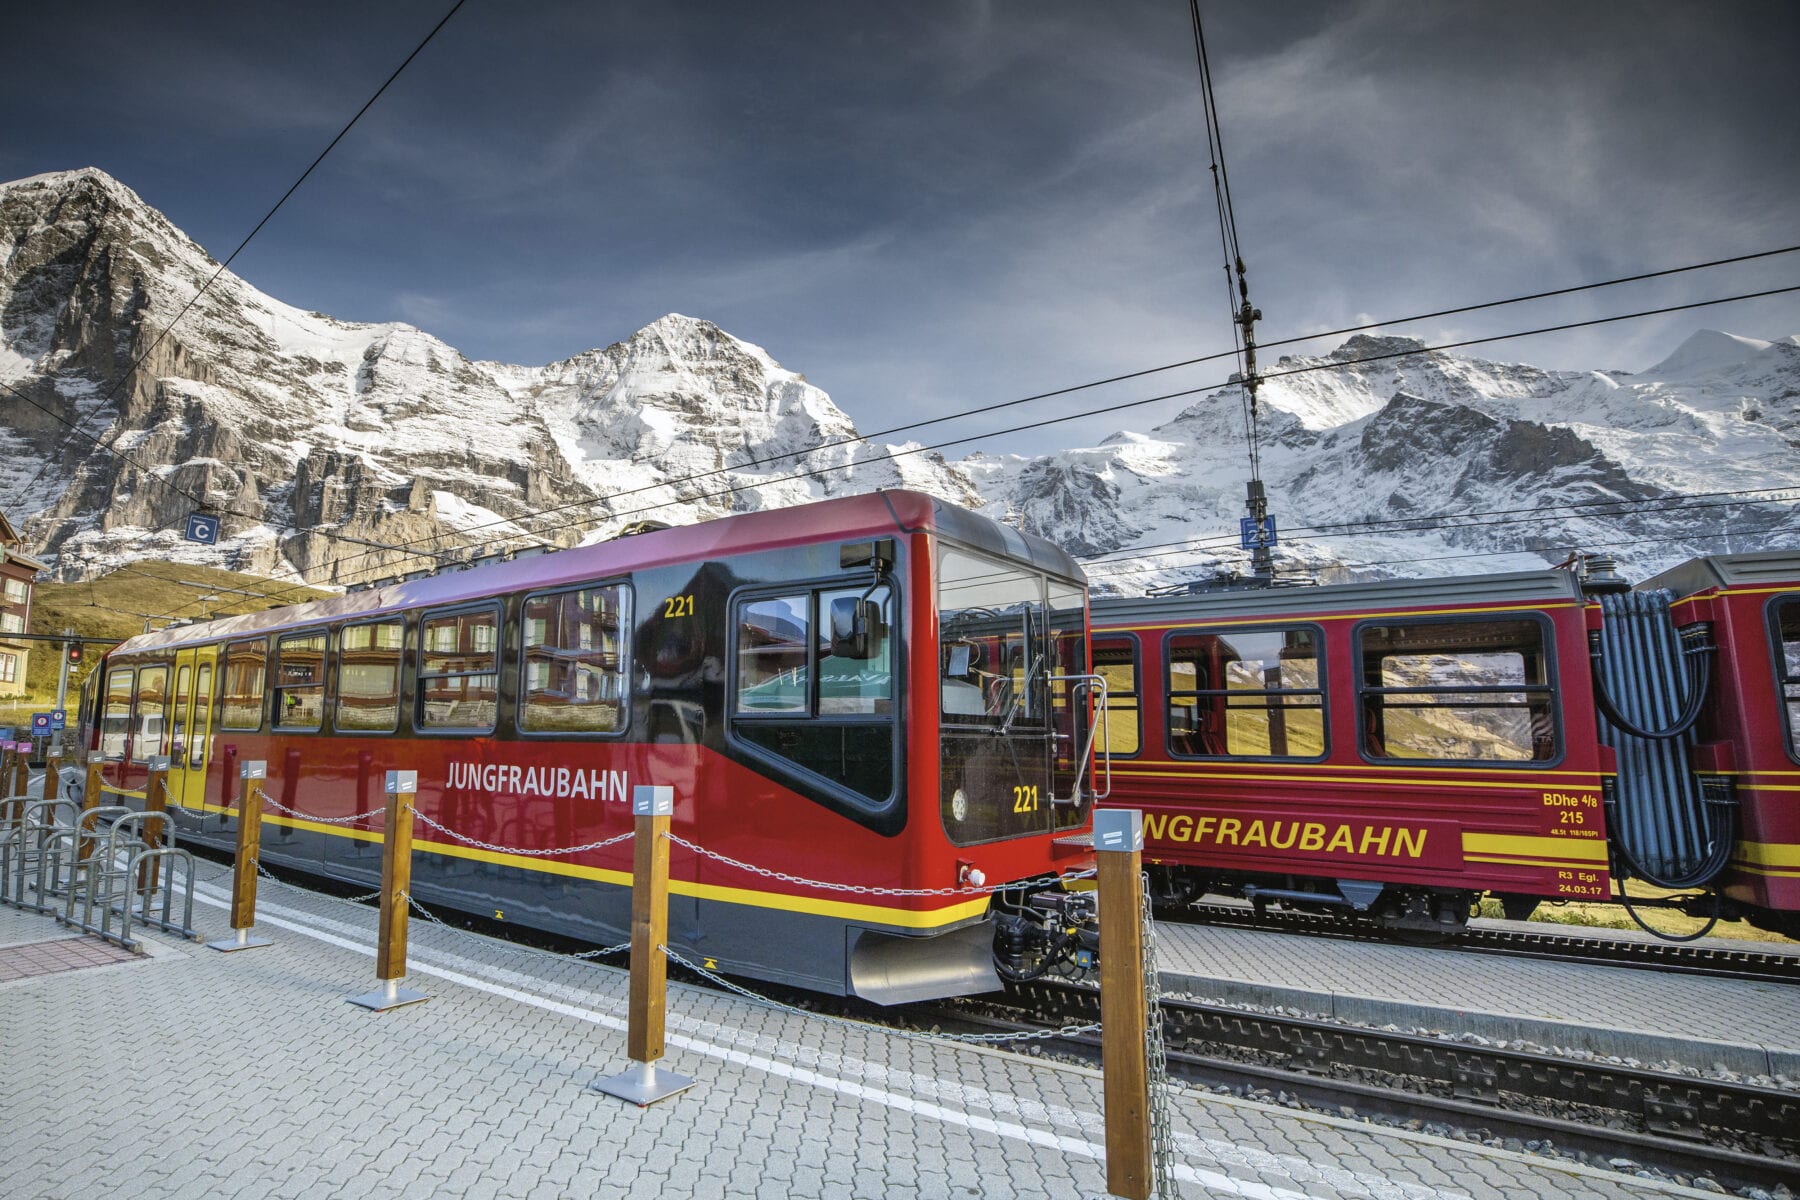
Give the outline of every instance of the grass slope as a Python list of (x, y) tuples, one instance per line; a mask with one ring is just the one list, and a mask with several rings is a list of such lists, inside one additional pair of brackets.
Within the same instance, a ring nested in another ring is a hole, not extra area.
[[(79, 637), (117, 642), (177, 619), (236, 615), (323, 597), (327, 592), (210, 567), (156, 562), (122, 568), (91, 582), (37, 584), (34, 590), (30, 630), (35, 634), (54, 634), (71, 627)], [(61, 656), (55, 643), (33, 643), (24, 696), (0, 700), (0, 725), (28, 726), (31, 713), (49, 708), (55, 701)], [(71, 673), (67, 705), (74, 709), (80, 686), (107, 647), (89, 644), (80, 667)]]

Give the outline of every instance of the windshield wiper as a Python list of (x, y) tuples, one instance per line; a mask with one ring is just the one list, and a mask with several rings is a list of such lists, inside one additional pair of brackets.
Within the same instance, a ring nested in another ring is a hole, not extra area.
[(1023, 708), (1024, 700), (1028, 695), (1033, 679), (1044, 664), (1044, 655), (1039, 654), (1027, 668), (1021, 686), (1013, 695), (1011, 708), (997, 733), (1002, 736), (1007, 734)]

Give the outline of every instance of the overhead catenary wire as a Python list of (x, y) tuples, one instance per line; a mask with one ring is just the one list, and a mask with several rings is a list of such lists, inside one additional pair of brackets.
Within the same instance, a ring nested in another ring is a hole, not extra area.
[[(132, 363), (97, 407), (102, 409), (116, 398), (121, 388), (155, 352), (178, 324), (341, 141), (464, 5), (468, 0), (455, 0), (443, 16), (363, 104), (213, 272), (149, 345)], [(70, 424), (71, 429), (135, 466), (145, 475), (155, 476), (126, 455)], [(21, 490), (29, 491), (50, 465), (59, 459), (67, 440), (47, 459), (45, 467)], [(203, 508), (207, 502), (163, 479), (170, 490)], [(0, 384), (9, 392), (43, 411), (49, 411), (9, 385)]]
[(1237, 381), (1244, 423), (1248, 470), (1245, 491), (1249, 528), (1255, 532), (1251, 541), (1253, 573), (1265, 578), (1272, 574), (1272, 532), (1268, 517), (1267, 495), (1261, 477), (1258, 390), (1263, 379), (1257, 368), (1255, 327), (1262, 314), (1250, 301), (1246, 265), (1237, 228), (1213, 76), (1207, 52), (1198, 0), (1190, 0), (1189, 8), (1201, 89), (1209, 158), (1224, 260), (1228, 315), (1238, 359)]
[[(610, 500), (788, 460), (831, 449), (979, 415), (1234, 357), (1235, 349), (1143, 369), (925, 419), (823, 443), (808, 450), (778, 454), (615, 493), (591, 500), (585, 499), (523, 515), (473, 525), (457, 532), (470, 533), (502, 525), (517, 524), (574, 508), (590, 508)], [(1264, 343), (1265, 348), (1291, 345), (1447, 316), (1513, 305), (1785, 255), (1800, 252), (1799, 244), (1595, 281), (1423, 313), (1291, 337)], [(157, 473), (147, 470), (106, 443), (78, 429), (77, 425), (1, 381), (0, 388), (14, 394), (56, 421), (89, 438), (96, 446), (137, 467), (145, 480), (171, 490), (200, 504), (196, 499)], [(332, 540), (349, 540), (317, 526), (302, 529), (284, 522), (262, 522), (269, 527), (293, 533), (306, 533)], [(404, 553), (417, 542), (442, 540), (442, 534), (386, 547), (389, 552)], [(365, 554), (328, 562), (335, 567), (375, 555)], [(535, 536), (528, 530), (524, 537)]]
[[(989, 437), (1007, 435), (1164, 401), (1217, 391), (1226, 384), (1215, 383), (1054, 417), (922, 446), (904, 448), (851, 463), (802, 471), (608, 514), (614, 519), (637, 516), (674, 505), (721, 498), (756, 488), (839, 473), (846, 470), (956, 446)], [(1800, 291), (1800, 285), (1657, 308), (1435, 345), (1388, 351), (1351, 360), (1331, 360), (1269, 373), (1271, 377), (1294, 376), (1361, 365), (1371, 362), (1408, 358), (1476, 345), (1585, 327)], [(374, 555), (370, 551), (319, 564), (336, 570)], [(567, 510), (575, 505), (564, 505), (540, 511), (539, 517)], [(531, 517), (513, 517), (489, 524), (517, 524)], [(288, 595), (313, 586), (305, 583), (289, 586)], [(657, 487), (673, 487), (686, 480), (673, 480)], [(488, 526), (475, 525), (459, 531), (465, 533)], [(550, 529), (566, 528), (574, 522), (566, 522)]]
[[(1729, 497), (1744, 498), (1797, 491), (1796, 487), (1768, 487), (1697, 493), (1667, 493), (1661, 496), (1634, 498), (1609, 498), (1564, 502), (1548, 505), (1466, 512), (1437, 512), (1404, 517), (1378, 518), (1297, 526), (1288, 529), (1289, 534), (1329, 532), (1375, 526), (1396, 526), (1403, 522), (1425, 522), (1414, 529), (1388, 528), (1376, 532), (1419, 532), (1437, 528), (1445, 521), (1519, 514), (1538, 515), (1587, 508), (1608, 508), (1659, 507), (1675, 501), (1714, 499)], [(1190, 547), (1206, 544), (1236, 544), (1236, 538), (1230, 534), (1201, 538), (1190, 537), (1167, 542), (1140, 544), (1075, 556), (1078, 561), (1098, 563), (1113, 555), (1136, 554), (1168, 547)], [(1624, 511), (1592, 514), (1603, 517), (1627, 515)]]
[[(1542, 513), (1494, 520), (1448, 524), (1411, 529), (1360, 529), (1345, 530), (1335, 535), (1340, 538), (1458, 530), (1521, 524), (1543, 519)], [(1097, 564), (1084, 570), (1091, 576), (1108, 577), (1184, 569), (1178, 563), (1165, 563), (1129, 566), (1122, 562)], [(1195, 546), (1161, 555), (1164, 559), (1192, 556), (1220, 557), (1237, 549), (1237, 545), (1220, 542), (1211, 546)], [(1693, 505), (1677, 505), (1649, 511), (1675, 513), (1732, 507), (1746, 503), (1740, 499)], [(1763, 505), (1800, 503), (1800, 493), (1757, 501)], [(1618, 516), (1627, 514), (1607, 513), (1598, 516)], [(1678, 541), (1683, 539), (1678, 535), (1666, 540)], [(1770, 529), (1790, 528), (1778, 524)], [(1495, 553), (1514, 553), (1509, 550)]]

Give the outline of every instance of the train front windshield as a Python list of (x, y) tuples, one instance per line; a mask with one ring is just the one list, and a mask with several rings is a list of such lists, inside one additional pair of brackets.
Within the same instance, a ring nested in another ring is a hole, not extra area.
[(940, 707), (942, 752), (941, 815), (950, 839), (959, 846), (1047, 832), (1080, 824), (1086, 806), (1078, 792), (1088, 716), (1086, 696), (1073, 688), (1068, 678), (1084, 672), (1084, 589), (1025, 566), (948, 545), (940, 547), (938, 564)]

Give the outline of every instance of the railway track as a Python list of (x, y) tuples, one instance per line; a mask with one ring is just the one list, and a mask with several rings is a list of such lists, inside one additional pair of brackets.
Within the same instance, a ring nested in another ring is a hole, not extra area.
[[(1485, 1140), (1510, 1138), (1613, 1163), (1620, 1159), (1675, 1175), (1706, 1176), (1729, 1188), (1800, 1189), (1800, 1093), (1492, 1047), (1165, 998), (1163, 1009), (1170, 1075), (1191, 1084), (1292, 1101), (1333, 1115), (1351, 1109), (1358, 1116), (1447, 1127)], [(1099, 1019), (1099, 993), (1091, 987), (1043, 982), (1010, 988), (1005, 997), (983, 997), (937, 1006), (935, 1020), (988, 1030), (1025, 1030)], [(1099, 1057), (1098, 1036), (1057, 1040), (1056, 1047), (1092, 1061)]]
[[(1732, 947), (1710, 947), (1702, 943), (1675, 943), (1607, 938), (1590, 934), (1525, 931), (1472, 923), (1464, 933), (1430, 945), (1434, 948), (1500, 956), (1641, 968), (1667, 972), (1789, 984), (1800, 983), (1800, 947), (1795, 951), (1755, 951)], [(1158, 920), (1340, 939), (1399, 943), (1381, 931), (1346, 923), (1343, 917), (1301, 912), (1273, 911), (1259, 915), (1245, 905), (1207, 904), (1157, 910)]]

